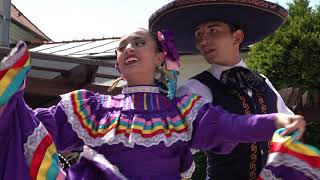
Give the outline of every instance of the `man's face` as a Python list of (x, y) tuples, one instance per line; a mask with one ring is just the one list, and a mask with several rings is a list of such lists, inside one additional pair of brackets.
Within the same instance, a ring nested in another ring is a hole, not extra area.
[(234, 57), (233, 53), (239, 53), (239, 43), (236, 43), (236, 37), (235, 32), (231, 32), (230, 27), (226, 23), (218, 21), (210, 21), (201, 24), (196, 27), (195, 32), (196, 46), (202, 55), (207, 61), (208, 63), (212, 64), (212, 63), (221, 65), (232, 65), (232, 63), (230, 64), (230, 58)]

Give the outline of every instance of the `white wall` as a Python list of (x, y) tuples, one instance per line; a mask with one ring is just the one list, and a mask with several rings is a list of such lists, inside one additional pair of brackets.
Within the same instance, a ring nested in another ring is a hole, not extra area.
[(180, 69), (180, 73), (178, 81), (178, 86), (179, 86), (185, 83), (188, 79), (197, 74), (198, 74), (204, 70), (208, 69), (211, 66), (199, 55), (184, 55), (180, 57), (181, 66)]
[[(209, 68), (210, 66), (201, 55), (183, 55), (181, 56), (180, 57), (181, 66), (180, 69), (180, 73), (178, 81), (178, 86), (179, 86), (185, 83), (187, 80), (195, 75), (196, 75)], [(244, 59), (247, 57), (247, 53), (241, 53), (242, 58)]]

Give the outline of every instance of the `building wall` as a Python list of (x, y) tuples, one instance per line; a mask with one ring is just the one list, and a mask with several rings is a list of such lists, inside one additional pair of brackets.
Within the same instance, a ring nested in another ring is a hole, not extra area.
[(210, 66), (204, 59), (202, 56), (198, 55), (184, 55), (180, 57), (180, 59), (181, 65), (179, 78), (178, 81), (178, 86), (182, 85), (183, 84), (191, 77), (209, 68)]
[[(210, 66), (201, 55), (182, 55), (180, 58), (181, 65), (179, 78), (178, 81), (178, 86), (180, 86), (185, 83), (188, 79), (201, 72), (209, 68)], [(244, 59), (247, 57), (247, 53), (241, 53), (242, 58)]]

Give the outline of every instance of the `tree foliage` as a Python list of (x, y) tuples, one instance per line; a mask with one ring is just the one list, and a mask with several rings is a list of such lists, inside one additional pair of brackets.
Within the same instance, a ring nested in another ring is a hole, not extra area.
[[(289, 15), (287, 21), (274, 34), (259, 42), (253, 45), (247, 59), (248, 66), (267, 76), (277, 89), (285, 88), (289, 87), (300, 88), (303, 90), (314, 89), (320, 89), (320, 5), (312, 9), (309, 5), (309, 0), (293, 0), (293, 2), (289, 4)], [(319, 132), (320, 126), (319, 117), (315, 117), (316, 119), (311, 120), (313, 123), (307, 126), (307, 130), (304, 136), (304, 142), (320, 147), (320, 137)]]
[(277, 30), (277, 32), (263, 40), (253, 45), (250, 52), (247, 60), (249, 67), (256, 70), (265, 75), (272, 81), (276, 88), (297, 87), (304, 89), (320, 88), (320, 7), (313, 9), (309, 6), (309, 0), (295, 0), (289, 4), (289, 15), (287, 20), (282, 27)]

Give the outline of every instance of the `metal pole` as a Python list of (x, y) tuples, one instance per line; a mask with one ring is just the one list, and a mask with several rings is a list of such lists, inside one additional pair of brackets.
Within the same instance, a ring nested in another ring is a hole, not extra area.
[(11, 4), (11, 0), (0, 0), (0, 46), (9, 47), (9, 36), (10, 18)]

